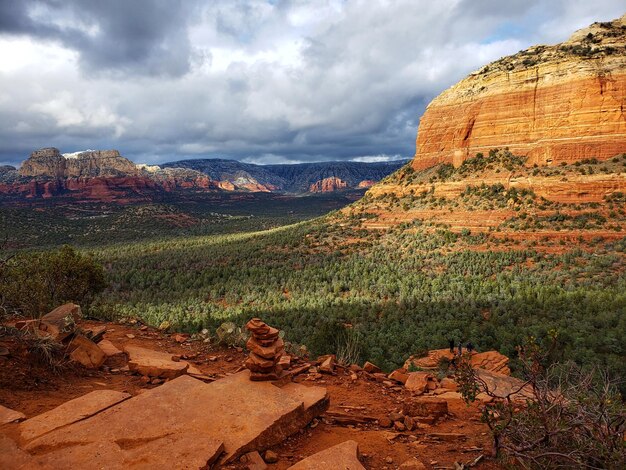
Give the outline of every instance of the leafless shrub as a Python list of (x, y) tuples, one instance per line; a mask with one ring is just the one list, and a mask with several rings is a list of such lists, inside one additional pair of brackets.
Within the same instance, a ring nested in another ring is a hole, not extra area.
[(606, 372), (599, 368), (583, 369), (571, 362), (543, 367), (549, 353), (542, 350), (532, 340), (527, 347), (520, 350), (527, 381), (505, 396), (495, 394), (471, 367), (467, 358), (461, 360), (457, 367), (456, 376), (462, 394), (466, 401), (473, 401), (480, 392), (487, 393), (494, 401), (484, 406), (482, 419), (489, 427), (493, 435), (494, 453), (518, 467), (528, 469), (577, 468), (600, 469), (626, 469), (626, 447), (624, 441), (624, 434), (626, 430), (626, 411), (615, 383), (611, 381)]
[(67, 364), (65, 346), (49, 336), (29, 335), (22, 336), (22, 341), (26, 343), (27, 350), (37, 363), (55, 372), (62, 370)]
[(350, 329), (346, 329), (342, 339), (337, 346), (336, 357), (339, 364), (347, 365), (359, 363), (360, 362), (361, 350), (362, 336), (360, 332), (351, 328)]

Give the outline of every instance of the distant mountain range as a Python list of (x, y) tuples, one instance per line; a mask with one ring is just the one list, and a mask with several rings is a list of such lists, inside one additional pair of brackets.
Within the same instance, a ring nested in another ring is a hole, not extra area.
[(259, 185), (270, 191), (281, 191), (293, 193), (320, 192), (335, 191), (344, 189), (367, 188), (403, 166), (409, 160), (386, 162), (367, 163), (357, 162), (328, 162), (288, 164), (258, 165), (223, 159), (200, 159), (198, 160), (184, 160), (162, 164), (161, 168), (184, 168), (194, 170), (209, 176), (211, 180), (230, 183), (237, 189), (246, 189), (250, 190)]
[(258, 165), (223, 159), (184, 160), (157, 165), (139, 165), (122, 156), (115, 150), (89, 150), (63, 155), (57, 148), (43, 148), (32, 153), (18, 169), (12, 166), (0, 166), (0, 199), (14, 201), (59, 198), (88, 201), (114, 201), (122, 203), (140, 200), (149, 200), (160, 194), (181, 191), (231, 191), (301, 193), (342, 191), (367, 188), (404, 165), (409, 160), (371, 163), (351, 162), (327, 162), (296, 164)]

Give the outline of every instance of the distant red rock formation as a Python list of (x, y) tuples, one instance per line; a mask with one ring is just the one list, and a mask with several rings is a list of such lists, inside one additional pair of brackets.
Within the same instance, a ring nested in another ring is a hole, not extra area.
[(314, 183), (310, 185), (309, 190), (311, 192), (331, 192), (340, 190), (345, 189), (349, 186), (347, 183), (339, 178), (335, 177), (328, 177)]
[(363, 180), (358, 184), (358, 188), (362, 189), (363, 188), (369, 188), (377, 183), (375, 182), (377, 181), (369, 180)]

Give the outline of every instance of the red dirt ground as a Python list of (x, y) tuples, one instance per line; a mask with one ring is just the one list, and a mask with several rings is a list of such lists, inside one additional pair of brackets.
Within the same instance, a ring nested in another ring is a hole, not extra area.
[[(479, 421), (478, 405), (466, 406), (461, 400), (449, 403), (450, 418), (431, 426), (397, 436), (393, 430), (379, 427), (376, 423), (353, 426), (337, 425), (323, 416), (313, 427), (308, 427), (272, 449), (279, 455), (279, 461), (267, 468), (281, 470), (312, 454), (349, 439), (359, 442), (363, 463), (367, 469), (394, 469), (407, 460), (417, 456), (429, 469), (454, 468), (454, 462), (469, 463), (481, 454), (488, 456), (491, 442), (487, 427)], [(0, 337), (0, 346), (6, 345), (14, 354), (0, 363), (0, 404), (23, 413), (30, 417), (51, 409), (69, 400), (97, 389), (112, 389), (136, 395), (141, 389), (159, 386), (142, 384), (139, 377), (128, 372), (90, 371), (77, 367), (69, 367), (56, 374), (43, 367), (33, 365), (24, 354), (15, 354), (19, 349), (15, 343)], [(163, 334), (152, 328), (140, 330), (140, 324), (132, 325), (115, 323), (83, 322), (82, 328), (104, 325), (108, 327), (106, 338), (118, 346), (131, 344), (190, 357), (189, 361), (208, 375), (218, 377), (239, 370), (247, 354), (235, 348), (216, 348), (197, 340), (180, 344), (173, 339), (174, 335)], [(336, 376), (324, 375), (321, 379), (313, 380), (305, 373), (296, 377), (296, 382), (327, 387), (331, 398), (330, 411), (349, 413), (380, 418), (400, 409), (403, 400), (410, 396), (406, 390), (390, 388), (362, 375), (354, 384), (349, 377), (349, 372), (339, 368)], [(437, 441), (426, 437), (430, 433), (455, 433), (465, 435), (450, 442)], [(485, 457), (474, 469), (502, 469), (497, 462)], [(136, 336), (128, 339), (127, 334)]]

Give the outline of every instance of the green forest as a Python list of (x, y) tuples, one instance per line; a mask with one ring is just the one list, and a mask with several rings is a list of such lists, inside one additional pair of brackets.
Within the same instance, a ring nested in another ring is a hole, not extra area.
[[(308, 347), (312, 354), (334, 352), (349, 342), (361, 361), (370, 360), (388, 370), (400, 366), (409, 356), (428, 349), (446, 347), (449, 339), (472, 341), (479, 350), (496, 349), (512, 358), (514, 372), (516, 349), (530, 335), (540, 340), (555, 330), (559, 340), (558, 360), (571, 359), (583, 365), (599, 364), (608, 367), (616, 377), (626, 377), (626, 280), (624, 276), (626, 237), (616, 241), (596, 240), (562, 248), (556, 253), (544, 252), (531, 245), (515, 248), (491, 243), (491, 249), (476, 250), (477, 245), (489, 240), (490, 234), (455, 233), (445, 228), (434, 228), (417, 222), (379, 231), (367, 231), (352, 223), (352, 216), (337, 211), (317, 218), (314, 210), (282, 214), (274, 208), (246, 219), (231, 219), (200, 235), (170, 228), (159, 233), (157, 224), (147, 225), (155, 233), (132, 235), (128, 228), (139, 225), (138, 220), (118, 231), (77, 246), (105, 268), (106, 286), (84, 310), (92, 317), (111, 319), (135, 317), (156, 327), (167, 319), (175, 330), (196, 332), (204, 328), (214, 331), (225, 320), (242, 325), (253, 315), (285, 331), (287, 341)], [(156, 208), (137, 206), (119, 210), (114, 214), (149, 213)], [(65, 238), (49, 239), (49, 245), (65, 243)]]
[(94, 251), (94, 257), (106, 266), (112, 284), (93, 306), (93, 313), (104, 318), (138, 317), (155, 326), (167, 319), (180, 330), (191, 332), (204, 328), (214, 329), (226, 319), (241, 324), (254, 315), (282, 329), (290, 341), (307, 345), (314, 353), (332, 352), (343, 336), (357, 342), (361, 360), (370, 360), (388, 369), (400, 366), (409, 355), (426, 349), (447, 346), (447, 338), (473, 342), (481, 350), (494, 348), (513, 358), (517, 347), (530, 335), (543, 339), (550, 330), (557, 330), (561, 359), (572, 359), (582, 364), (604, 364), (621, 377), (626, 376), (624, 360), (626, 331), (626, 280), (623, 275), (626, 240), (594, 246), (593, 253), (577, 248), (562, 254), (545, 254), (528, 249), (493, 252), (474, 252), (467, 240), (443, 230), (433, 234), (403, 227), (379, 234), (346, 228), (325, 218), (262, 232), (179, 239), (161, 242), (111, 245)]

